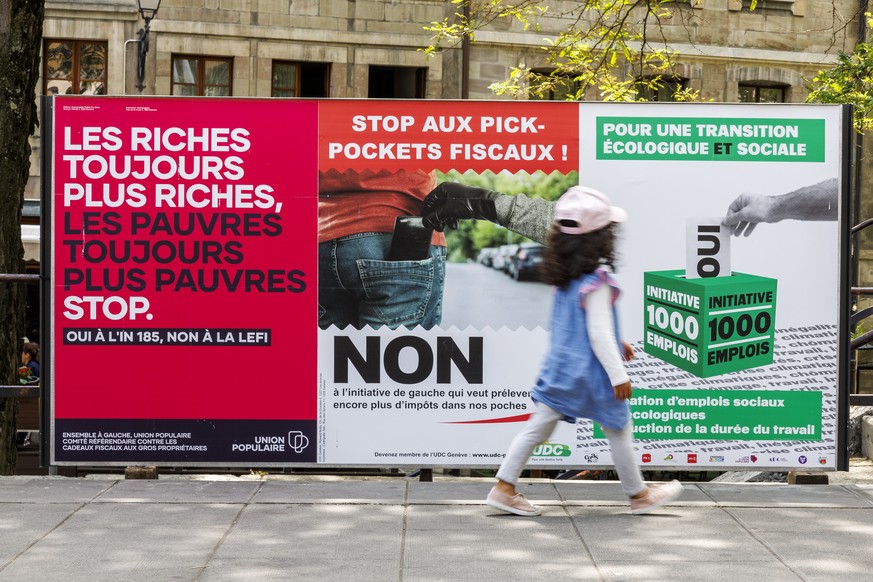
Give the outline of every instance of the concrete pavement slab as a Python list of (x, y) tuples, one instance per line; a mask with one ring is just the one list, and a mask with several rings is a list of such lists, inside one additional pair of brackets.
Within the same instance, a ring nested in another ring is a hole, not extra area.
[(556, 580), (591, 578), (595, 571), (593, 562), (586, 552), (568, 515), (560, 508), (553, 508), (563, 514), (552, 517), (526, 518), (504, 514), (497, 515), (481, 508), (464, 505), (421, 506), (409, 506), (407, 517), (407, 527), (404, 557), (404, 578), (428, 580), (466, 580), (478, 576), (479, 580), (527, 579), (545, 577)]
[(82, 503), (44, 503), (8, 503), (0, 504), (0, 569), (3, 565), (8, 564), (31, 545), (45, 536), (58, 526), (73, 512), (82, 507)]
[[(466, 481), (409, 482), (408, 499), (409, 504), (429, 504), (450, 502), (460, 504), (483, 504), (493, 483), (487, 483), (480, 480)], [(525, 494), (529, 493), (534, 489), (527, 487)], [(553, 496), (553, 500), (557, 501), (557, 496)]]
[[(440, 505), (412, 505), (407, 508), (406, 516), (406, 529), (411, 532), (419, 530), (428, 532), (451, 531), (459, 530), (466, 531), (482, 531), (486, 532), (497, 531), (508, 535), (518, 531), (520, 536), (531, 535), (542, 528), (543, 517), (522, 517), (509, 514), (481, 504), (477, 506), (444, 504)], [(567, 526), (571, 526), (570, 520), (561, 507), (550, 507), (548, 511), (551, 518), (558, 518), (565, 521)]]
[(590, 580), (601, 580), (605, 582), (651, 582), (655, 581), (698, 582), (708, 581), (721, 582), (728, 580), (732, 582), (800, 582), (804, 580), (786, 565), (776, 561), (765, 563), (760, 562), (748, 563), (741, 562), (737, 563), (714, 565), (708, 562), (698, 562), (692, 555), (688, 561), (679, 562), (611, 561), (598, 562), (600, 578), (590, 578)]
[(868, 580), (873, 572), (873, 553), (870, 546), (873, 541), (873, 510), (858, 511), (851, 507), (835, 508), (807, 508), (787, 507), (761, 511), (756, 509), (732, 508), (728, 510), (751, 534), (781, 559), (792, 566), (804, 580)]
[(844, 489), (857, 496), (864, 504), (873, 506), (873, 486), (861, 486), (853, 484), (846, 484), (842, 486)]
[(718, 483), (702, 483), (697, 486), (721, 506), (748, 506), (771, 507), (794, 506), (831, 507), (854, 507), (861, 508), (869, 506), (865, 500), (843, 486), (837, 485), (792, 485), (780, 484), (776, 486), (764, 483), (744, 483), (740, 484)]
[(458, 581), (475, 582), (505, 581), (516, 582), (528, 582), (532, 580), (569, 581), (577, 580), (584, 581), (601, 580), (596, 567), (592, 564), (572, 564), (569, 560), (559, 559), (555, 560), (539, 556), (523, 563), (516, 562), (480, 560), (475, 558), (445, 563), (438, 568), (416, 565), (408, 566), (403, 569), (403, 582), (454, 582)]
[(407, 484), (405, 480), (370, 480), (362, 479), (340, 480), (286, 480), (266, 480), (261, 488), (253, 499), (253, 503), (371, 503), (400, 504), (404, 501)]
[(117, 582), (121, 580), (195, 580), (198, 570), (207, 563), (214, 549), (230, 527), (242, 507), (233, 505), (132, 503), (128, 504), (90, 504), (72, 513), (63, 523), (39, 540), (0, 571), (0, 582), (12, 581), (62, 579), (66, 582)]
[(852, 485), (845, 485), (846, 488), (853, 491), (861, 496), (866, 500), (872, 504), (873, 504), (873, 484), (854, 484)]
[(94, 499), (96, 503), (116, 502), (135, 503), (243, 503), (249, 500), (261, 486), (261, 482), (237, 481), (215, 481), (141, 480), (121, 480)]
[(667, 507), (655, 513), (639, 516), (616, 512), (608, 508), (586, 508), (574, 507), (569, 510), (583, 538), (588, 545), (595, 560), (613, 562), (682, 562), (691, 561), (725, 565), (744, 562), (773, 562), (775, 557), (745, 530), (731, 515), (719, 508), (691, 508)]
[(399, 580), (400, 562), (398, 557), (388, 560), (373, 561), (367, 560), (353, 562), (347, 559), (297, 559), (293, 560), (279, 559), (273, 561), (253, 559), (235, 559), (217, 558), (211, 561), (196, 582), (315, 582), (338, 581), (373, 582), (385, 582), (389, 580)]
[(684, 483), (684, 497), (650, 515), (632, 516), (617, 482), (560, 482), (537, 479), (521, 481), (519, 488), (543, 507), (542, 517), (526, 518), (504, 514), (483, 504), (493, 479), (453, 478), (427, 483), (404, 478), (313, 478), (293, 476), (182, 479), (175, 476), (167, 480), (78, 479), (56, 477), (0, 480), (0, 582), (26, 580), (235, 581), (240, 580), (353, 581), (510, 580), (663, 580), (714, 581), (863, 580), (873, 569), (873, 487), (865, 485), (791, 486), (779, 483)]
[(233, 528), (219, 546), (199, 581), (245, 580), (375, 580), (398, 579), (403, 541), (403, 511), (401, 505), (355, 504), (341, 502), (328, 504), (285, 504), (271, 503), (251, 504), (242, 512)]
[(84, 503), (94, 498), (113, 486), (116, 481), (92, 481), (80, 479), (40, 477), (1, 477), (0, 482), (0, 503)]
[(216, 556), (225, 559), (241, 559), (246, 558), (274, 560), (280, 557), (306, 561), (318, 559), (337, 560), (342, 558), (368, 560), (397, 558), (401, 553), (403, 531), (403, 510), (401, 506), (376, 505), (290, 505), (265, 504), (248, 506), (241, 514), (235, 526), (216, 552)]

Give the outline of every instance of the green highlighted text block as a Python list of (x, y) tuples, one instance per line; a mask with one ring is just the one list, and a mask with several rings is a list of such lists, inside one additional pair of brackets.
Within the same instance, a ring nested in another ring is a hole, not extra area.
[(825, 121), (820, 119), (736, 118), (640, 117), (598, 117), (596, 122), (597, 140), (596, 156), (598, 160), (656, 160), (778, 162), (823, 162), (825, 158)]
[[(635, 440), (727, 440), (750, 441), (821, 441), (821, 421), (822, 393), (817, 391), (750, 390), (645, 389), (634, 389), (630, 404)], [(594, 438), (604, 438), (601, 428), (595, 423)]]

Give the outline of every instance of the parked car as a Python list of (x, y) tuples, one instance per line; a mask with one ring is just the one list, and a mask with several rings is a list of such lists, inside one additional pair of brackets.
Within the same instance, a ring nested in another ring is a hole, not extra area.
[(501, 245), (498, 249), (492, 261), (492, 267), (502, 272), (506, 273), (510, 260), (510, 258), (518, 248), (518, 244), (508, 244), (506, 245)]
[(487, 247), (480, 250), (477, 258), (477, 262), (485, 266), (492, 267), (492, 261), (497, 249), (492, 247)]
[(519, 245), (517, 250), (510, 258), (507, 272), (517, 281), (528, 279), (533, 280), (539, 280), (540, 277), (538, 268), (542, 261), (543, 244), (533, 243), (523, 243)]

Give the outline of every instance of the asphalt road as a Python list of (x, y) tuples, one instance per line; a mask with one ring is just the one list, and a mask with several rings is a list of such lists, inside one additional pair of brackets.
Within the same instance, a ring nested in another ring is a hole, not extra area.
[(462, 329), (469, 326), (480, 329), (488, 325), (495, 329), (505, 326), (511, 329), (522, 327), (530, 329), (537, 327), (549, 328), (551, 301), (551, 288), (543, 283), (530, 281), (517, 282), (504, 273), (476, 263), (447, 263), (446, 282), (441, 328), (455, 326)]

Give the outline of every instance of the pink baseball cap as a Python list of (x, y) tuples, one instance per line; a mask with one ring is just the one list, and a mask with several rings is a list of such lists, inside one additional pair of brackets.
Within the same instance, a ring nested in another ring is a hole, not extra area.
[(558, 223), (559, 231), (566, 234), (584, 234), (599, 230), (614, 222), (618, 223), (623, 222), (627, 219), (627, 212), (621, 208), (610, 205), (610, 201), (602, 192), (583, 186), (572, 186), (556, 201), (554, 221), (570, 221), (576, 224), (572, 226)]

